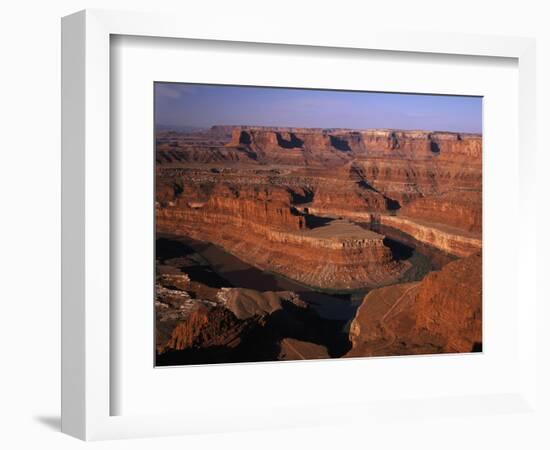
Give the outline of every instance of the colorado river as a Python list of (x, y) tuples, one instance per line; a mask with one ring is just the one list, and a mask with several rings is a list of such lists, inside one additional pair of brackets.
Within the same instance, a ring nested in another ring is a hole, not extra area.
[[(298, 293), (302, 299), (312, 306), (322, 318), (332, 320), (347, 322), (353, 318), (357, 309), (368, 290), (364, 289), (342, 292), (320, 291), (296, 282), (278, 274), (261, 270), (237, 258), (220, 247), (210, 243), (199, 241), (185, 236), (157, 235), (156, 256), (160, 264), (166, 264), (183, 257), (187, 258), (193, 264), (186, 264), (184, 271), (194, 280), (214, 288), (227, 287), (238, 287), (263, 291), (292, 291)], [(387, 227), (358, 223), (363, 226), (386, 236), (385, 244), (391, 249), (395, 260), (409, 260), (411, 267), (402, 278), (400, 282), (421, 280), (429, 271), (439, 269), (453, 258), (435, 249), (420, 243), (401, 232)]]

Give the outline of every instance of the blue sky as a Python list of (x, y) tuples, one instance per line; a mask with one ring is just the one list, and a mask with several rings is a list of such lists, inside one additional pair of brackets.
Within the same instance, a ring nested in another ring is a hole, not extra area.
[(415, 129), (480, 133), (482, 129), (482, 99), (478, 97), (404, 94), (276, 88), (168, 83), (155, 83), (155, 121), (157, 126), (178, 128), (185, 127), (209, 127), (213, 125), (247, 125), (293, 127), (345, 128), (380, 128)]

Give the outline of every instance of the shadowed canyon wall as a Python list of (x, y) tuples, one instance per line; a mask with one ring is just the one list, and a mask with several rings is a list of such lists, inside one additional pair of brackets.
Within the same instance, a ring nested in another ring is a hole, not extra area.
[(482, 308), (481, 295), (482, 285), (481, 254), (474, 254), (466, 258), (449, 263), (441, 271), (429, 273), (421, 282), (400, 284), (373, 290), (364, 299), (351, 326), (350, 335), (353, 347), (346, 356), (372, 356), (439, 353), (468, 352), (479, 349), (482, 341), (481, 328)]

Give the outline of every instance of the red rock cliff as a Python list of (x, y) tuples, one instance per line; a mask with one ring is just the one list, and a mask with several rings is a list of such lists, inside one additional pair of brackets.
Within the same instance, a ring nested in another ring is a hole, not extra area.
[(373, 290), (364, 299), (351, 326), (350, 336), (352, 343), (352, 348), (347, 356), (377, 356), (415, 354), (468, 352), (480, 348), (482, 340), (482, 259), (480, 253), (449, 263), (441, 271), (429, 273), (421, 282), (401, 284)]

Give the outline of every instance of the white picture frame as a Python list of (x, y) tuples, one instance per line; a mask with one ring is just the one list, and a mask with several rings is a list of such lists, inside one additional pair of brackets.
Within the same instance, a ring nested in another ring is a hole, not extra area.
[[(249, 421), (216, 420), (197, 414), (111, 415), (111, 347), (110, 336), (115, 326), (110, 319), (111, 280), (110, 275), (111, 241), (110, 183), (115, 175), (110, 170), (110, 40), (112, 35), (195, 39), (218, 41), (293, 45), (339, 49), (363, 49), (384, 51), (511, 58), (518, 60), (519, 87), (518, 110), (519, 150), (519, 182), (516, 194), (523, 200), (518, 206), (525, 229), (535, 229), (535, 187), (532, 175), (535, 171), (535, 44), (533, 39), (430, 33), (399, 33), (376, 30), (330, 35), (312, 26), (305, 33), (301, 28), (259, 27), (238, 28), (218, 22), (215, 27), (205, 27), (201, 21), (172, 15), (86, 10), (63, 18), (62, 27), (62, 310), (62, 432), (87, 440), (156, 436), (213, 431), (227, 431), (340, 422), (379, 415), (390, 417), (395, 402), (376, 401), (371, 404), (344, 402), (328, 410), (314, 405), (304, 405), (301, 409), (279, 406), (273, 416), (248, 411)], [(427, 409), (441, 415), (495, 414), (504, 410), (537, 415), (536, 354), (535, 233), (524, 233), (517, 237), (518, 260), (526, 262), (518, 267), (518, 282), (524, 287), (517, 322), (521, 366), (515, 390), (495, 395), (472, 395), (459, 398), (427, 398), (419, 400), (402, 399), (401, 405), (412, 415)]]

